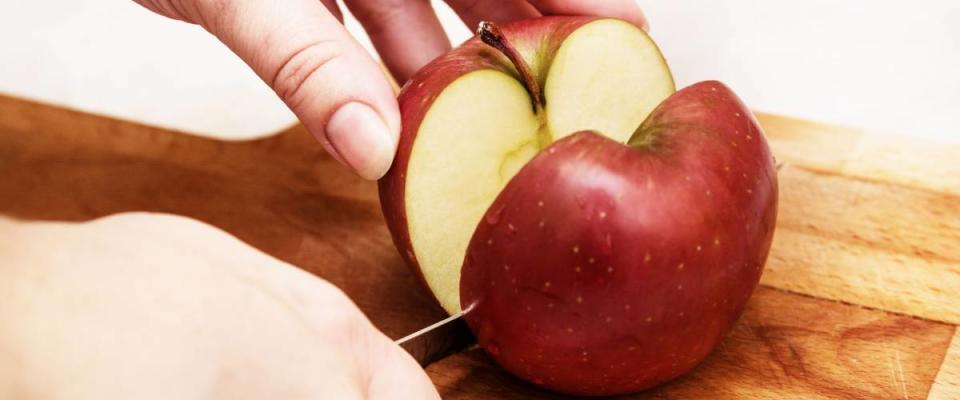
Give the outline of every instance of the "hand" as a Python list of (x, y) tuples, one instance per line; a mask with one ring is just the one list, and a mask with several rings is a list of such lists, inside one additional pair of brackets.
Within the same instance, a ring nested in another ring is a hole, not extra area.
[(82, 224), (19, 222), (0, 217), (0, 399), (393, 399), (440, 399), (425, 373), (408, 354), (377, 330), (341, 291), (329, 283), (268, 256), (213, 227), (186, 218), (148, 214), (124, 214)]
[[(384, 77), (379, 66), (347, 32), (341, 24), (342, 14), (333, 0), (135, 0), (145, 7), (168, 17), (198, 24), (215, 35), (235, 52), (274, 90), (333, 157), (366, 179), (377, 179), (386, 173), (393, 159), (400, 131), (400, 114), (391, 86)], [(450, 49), (450, 44), (428, 0), (345, 0), (346, 5), (364, 27), (387, 67), (398, 82), (404, 82), (423, 65)], [(647, 23), (634, 0), (445, 0), (472, 30), (481, 20), (503, 22), (549, 14), (600, 15), (623, 18), (644, 27)]]

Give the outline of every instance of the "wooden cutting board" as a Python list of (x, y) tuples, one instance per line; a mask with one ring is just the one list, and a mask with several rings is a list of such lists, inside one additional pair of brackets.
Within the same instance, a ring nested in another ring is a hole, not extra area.
[[(761, 284), (737, 326), (723, 344), (695, 371), (663, 386), (628, 398), (737, 398), (960, 399), (960, 228), (960, 145), (929, 143), (769, 115), (758, 115), (778, 158), (787, 163), (780, 173), (780, 213), (773, 247)], [(324, 155), (300, 126), (259, 140), (219, 141), (0, 96), (0, 214), (17, 219), (19, 225), (56, 221), (88, 221), (118, 213), (142, 211), (178, 214), (218, 227), (249, 246), (329, 280), (345, 290), (379, 328), (394, 339), (441, 318), (444, 313), (432, 304), (398, 257), (380, 214), (375, 185), (355, 178)], [(445, 399), (558, 398), (508, 376), (475, 348), (461, 325), (453, 325), (434, 341), (409, 349), (424, 365)], [(176, 236), (162, 242), (177, 247)]]

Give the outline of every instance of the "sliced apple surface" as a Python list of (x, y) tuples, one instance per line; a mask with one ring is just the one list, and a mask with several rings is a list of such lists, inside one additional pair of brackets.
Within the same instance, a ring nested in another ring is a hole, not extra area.
[(660, 51), (647, 35), (632, 25), (616, 20), (602, 20), (587, 25), (573, 32), (561, 45), (550, 68), (544, 89), (549, 126), (554, 141), (578, 131), (593, 130), (617, 141), (624, 142), (632, 135), (654, 108), (675, 91), (674, 82)]
[(498, 71), (479, 70), (463, 76), (447, 87), (434, 103), (421, 126), (411, 157), (407, 181), (406, 204), (411, 241), (427, 283), (447, 312), (459, 311), (459, 283), (460, 267), (468, 241), (481, 216), (505, 184), (519, 168), (537, 152), (537, 134), (540, 124), (530, 105), (530, 99), (522, 85), (514, 78)]
[(556, 17), (505, 25), (502, 34), (511, 40), (526, 64), (538, 67), (530, 71), (537, 91), (542, 84), (542, 104), (536, 105), (531, 92), (531, 81), (505, 57), (474, 39), (428, 66), (406, 86), (400, 100), (404, 126), (397, 162), (381, 183), (381, 202), (395, 242), (446, 311), (451, 314), (461, 311), (459, 295), (460, 272), (469, 241), (486, 210), (515, 173), (542, 149), (554, 141), (578, 131), (590, 129), (622, 143), (628, 139), (649, 113), (675, 90), (671, 74), (654, 42), (641, 29), (620, 20)]

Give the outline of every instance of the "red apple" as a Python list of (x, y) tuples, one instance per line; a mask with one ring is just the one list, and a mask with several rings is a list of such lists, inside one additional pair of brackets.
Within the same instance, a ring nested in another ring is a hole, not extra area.
[(481, 344), (503, 367), (527, 380), (561, 392), (590, 395), (621, 394), (645, 389), (692, 369), (719, 343), (735, 322), (758, 281), (772, 240), (777, 208), (777, 178), (771, 154), (755, 118), (724, 84), (706, 81), (677, 92), (656, 109), (626, 145), (585, 131), (554, 143), (522, 168), (495, 200), (471, 240), (461, 279), (461, 303), (473, 308), (465, 317)]
[(672, 77), (657, 47), (641, 29), (621, 20), (586, 17), (548, 17), (511, 23), (503, 27), (500, 51), (475, 38), (429, 64), (405, 84), (399, 97), (403, 128), (394, 165), (380, 183), (381, 204), (394, 241), (405, 259), (450, 315), (459, 311), (460, 270), (469, 240), (484, 212), (517, 170), (548, 144), (575, 132), (590, 128), (620, 142), (626, 141), (648, 114), (674, 90)]
[(381, 202), (396, 245), (440, 303), (451, 315), (466, 307), (466, 319), (481, 345), (507, 370), (534, 383), (561, 392), (589, 395), (621, 394), (645, 389), (692, 369), (718, 344), (738, 317), (758, 281), (772, 240), (777, 204), (777, 180), (770, 151), (753, 115), (728, 88), (717, 82), (703, 82), (673, 94), (672, 78), (655, 45), (640, 29), (619, 20), (566, 17), (523, 21), (501, 29), (482, 23), (478, 37), (429, 65), (405, 86), (400, 98), (404, 127), (396, 163), (381, 183)]

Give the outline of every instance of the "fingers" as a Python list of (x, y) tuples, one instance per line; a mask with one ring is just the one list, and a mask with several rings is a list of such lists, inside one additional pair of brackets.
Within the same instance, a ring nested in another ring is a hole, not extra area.
[(633, 23), (645, 30), (649, 29), (648, 23), (639, 6), (632, 0), (609, 0), (605, 1), (585, 0), (529, 0), (529, 2), (545, 15), (590, 15), (620, 18)]
[(333, 285), (299, 269), (272, 268), (256, 281), (277, 298), (282, 299), (284, 304), (292, 305), (298, 314), (319, 333), (316, 340), (329, 344), (349, 355), (350, 367), (342, 366), (342, 370), (355, 368), (356, 380), (362, 385), (361, 392), (366, 393), (363, 398), (373, 400), (414, 399), (419, 400), (440, 398), (432, 383), (424, 371), (412, 357), (376, 328), (354, 303), (341, 291)]
[(336, 0), (321, 0), (321, 1), (330, 13), (337, 18), (338, 21), (343, 22), (343, 16), (342, 12), (337, 4)]
[(445, 0), (450, 6), (460, 17), (470, 30), (475, 29), (481, 21), (490, 21), (498, 23), (504, 23), (521, 19), (539, 17), (540, 13), (526, 1), (518, 0)]
[(332, 155), (364, 178), (376, 179), (385, 174), (393, 159), (400, 131), (400, 115), (391, 87), (379, 66), (349, 34), (325, 6), (333, 1), (293, 0), (278, 2), (255, 0), (183, 0), (177, 2), (140, 0), (144, 3), (157, 3), (153, 9), (163, 9), (164, 3), (177, 4), (172, 9), (180, 14), (173, 17), (197, 23), (214, 34), (247, 63), (279, 96)]
[(420, 68), (427, 63), (450, 49), (450, 43), (428, 0), (371, 1), (367, 0), (347, 0), (345, 2), (351, 12), (364, 27), (382, 59), (397, 81), (401, 85)]
[(439, 394), (424, 371), (409, 354), (396, 345), (385, 336), (377, 332), (378, 338), (370, 338), (374, 342), (369, 345), (374, 349), (370, 352), (371, 358), (368, 362), (369, 383), (367, 391), (368, 399), (373, 400), (414, 399), (419, 400), (440, 399)]

